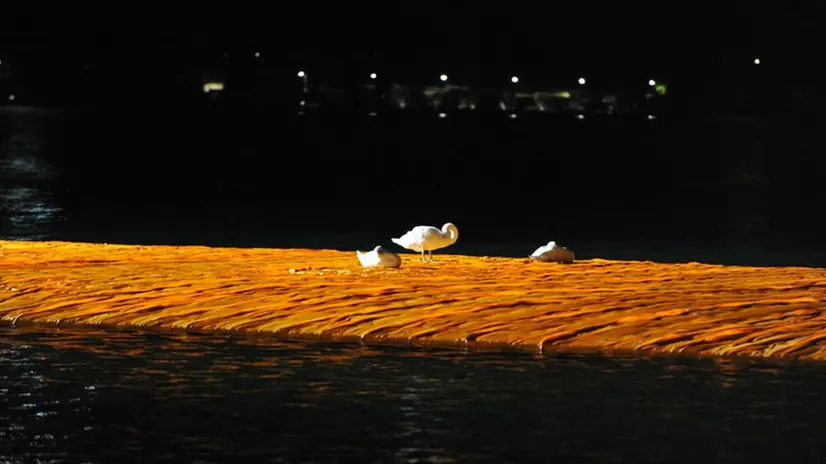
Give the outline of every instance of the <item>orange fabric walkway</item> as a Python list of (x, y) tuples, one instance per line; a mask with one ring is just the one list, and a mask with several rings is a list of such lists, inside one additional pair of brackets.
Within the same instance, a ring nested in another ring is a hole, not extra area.
[(697, 354), (826, 359), (826, 270), (807, 268), (773, 268), (587, 260), (572, 264), (536, 263), (526, 259), (480, 258), (434, 253), (435, 263), (420, 263), (418, 255), (403, 254), (403, 267), (391, 270), (361, 268), (353, 251), (104, 245), (56, 242), (0, 242), (0, 318), (7, 321), (145, 326), (207, 330), (236, 330), (270, 332), (284, 337), (477, 348), (515, 348), (533, 350), (578, 350), (672, 352)]

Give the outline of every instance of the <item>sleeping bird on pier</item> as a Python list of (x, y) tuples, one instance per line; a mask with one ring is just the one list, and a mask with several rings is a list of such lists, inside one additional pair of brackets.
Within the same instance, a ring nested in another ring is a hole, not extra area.
[(575, 256), (573, 252), (564, 246), (557, 245), (555, 241), (550, 241), (547, 245), (541, 246), (534, 251), (530, 256), (531, 259), (535, 261), (546, 262), (556, 262), (571, 263), (575, 261)]
[(401, 258), (396, 254), (387, 250), (380, 246), (376, 246), (372, 251), (364, 252), (357, 250), (357, 258), (362, 266), (368, 268), (376, 267), (397, 268), (401, 267)]

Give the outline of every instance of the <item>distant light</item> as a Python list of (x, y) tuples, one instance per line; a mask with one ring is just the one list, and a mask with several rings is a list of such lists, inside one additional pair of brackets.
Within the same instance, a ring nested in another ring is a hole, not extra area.
[(222, 91), (224, 88), (224, 83), (222, 82), (216, 82), (212, 81), (214, 82), (208, 82), (203, 85), (203, 92), (206, 93), (217, 91)]
[(369, 77), (374, 80), (377, 78), (377, 74), (375, 73), (371, 73)]
[(647, 117), (648, 120), (652, 120), (656, 119), (656, 116), (652, 115), (649, 114)]
[(511, 78), (511, 82), (515, 84), (519, 82), (519, 78), (516, 76), (512, 76)]
[(443, 82), (447, 82), (448, 78), (449, 77), (445, 74), (441, 74), (440, 76), (440, 80)]
[(578, 79), (578, 83), (581, 85), (584, 85), (586, 82), (585, 78), (581, 77)]
[(656, 81), (654, 79), (650, 79), (648, 82), (648, 85), (652, 87), (654, 87), (656, 85)]
[(257, 58), (261, 57), (260, 56), (260, 53), (259, 52), (255, 52), (254, 56)]
[(376, 117), (377, 115), (377, 113), (375, 112), (369, 112), (368, 115), (372, 117)]
[(755, 65), (759, 65), (761, 62), (759, 58), (755, 58), (754, 61), (753, 61)]
[(659, 83), (654, 86), (655, 91), (658, 95), (663, 96), (667, 94), (667, 86), (661, 83)]
[(439, 113), (439, 118), (443, 118), (442, 119), (447, 117), (446, 113)]
[(306, 75), (306, 73), (302, 70), (298, 72), (297, 75), (300, 78), (304, 78)]
[(517, 114), (513, 113), (512, 112), (509, 116), (510, 119), (517, 119)]
[(15, 99), (16, 98), (14, 94), (10, 94), (8, 98), (9, 101), (14, 101)]
[(3, 61), (1, 59), (0, 61), (0, 65), (2, 65)]
[(300, 106), (304, 107), (306, 105), (306, 101), (305, 100), (301, 100), (299, 103)]
[(586, 117), (582, 114), (578, 114), (577, 116), (578, 117), (576, 118), (581, 120), (585, 118)]

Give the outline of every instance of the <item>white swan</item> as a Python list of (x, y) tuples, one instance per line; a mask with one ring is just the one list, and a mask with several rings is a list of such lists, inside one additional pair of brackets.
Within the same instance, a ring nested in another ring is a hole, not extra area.
[[(412, 229), (399, 238), (391, 238), (391, 241), (404, 248), (422, 253), (422, 262), (433, 261), (432, 256), (432, 251), (450, 246), (456, 242), (459, 235), (457, 227), (452, 223), (445, 223), (441, 229), (431, 226), (417, 226)], [(425, 259), (425, 252), (428, 252), (428, 260)]]
[(575, 256), (572, 251), (563, 246), (557, 245), (555, 241), (550, 241), (547, 245), (538, 247), (530, 256), (531, 259), (544, 262), (564, 262), (569, 263), (575, 261)]
[(360, 263), (364, 267), (380, 267), (397, 268), (401, 266), (401, 258), (395, 253), (385, 250), (381, 246), (377, 246), (371, 251), (365, 252), (357, 251), (357, 257)]

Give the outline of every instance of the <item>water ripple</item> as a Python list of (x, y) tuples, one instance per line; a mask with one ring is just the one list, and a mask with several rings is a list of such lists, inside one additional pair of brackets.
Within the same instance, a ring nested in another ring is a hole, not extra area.
[(51, 146), (52, 138), (48, 137), (51, 120), (46, 112), (38, 111), (31, 111), (12, 115), (0, 113), (0, 129), (4, 129), (9, 133), (5, 138), (0, 130), (0, 213), (0, 237), (12, 240), (46, 240), (55, 237), (55, 228), (63, 219), (63, 208), (58, 205), (56, 199), (58, 171), (48, 159), (53, 155)]
[(592, 462), (729, 462), (733, 460), (790, 458), (797, 463), (815, 457), (826, 434), (819, 424), (826, 407), (818, 398), (826, 383), (826, 368), (820, 364), (653, 358), (608, 358), (573, 355), (550, 357), (520, 354), (465, 353), (330, 345), (298, 345), (232, 334), (202, 335), (75, 328), (68, 330), (30, 326), (0, 327), (0, 462), (172, 462), (185, 455), (188, 462), (540, 462), (587, 459)]

